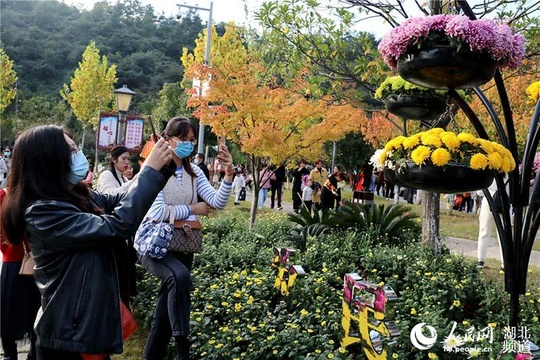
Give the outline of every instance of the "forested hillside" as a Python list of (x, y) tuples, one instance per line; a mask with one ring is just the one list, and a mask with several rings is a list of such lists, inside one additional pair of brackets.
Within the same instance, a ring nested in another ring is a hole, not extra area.
[[(15, 132), (12, 128), (22, 128), (26, 117), (32, 116), (33, 111), (41, 111), (43, 116), (54, 122), (62, 122), (64, 105), (58, 93), (64, 83), (68, 84), (81, 59), (82, 54), (92, 39), (102, 55), (107, 56), (109, 63), (117, 66), (118, 88), (125, 84), (136, 92), (131, 108), (133, 112), (149, 113), (157, 100), (159, 92), (166, 83), (178, 83), (184, 74), (179, 58), (183, 47), (193, 48), (195, 38), (206, 27), (196, 12), (180, 19), (155, 14), (151, 5), (143, 5), (137, 0), (120, 0), (118, 4), (98, 3), (90, 10), (83, 10), (55, 1), (1, 1), (0, 2), (0, 45), (13, 62), (18, 78), (18, 101), (13, 101), (2, 116), (2, 143), (11, 141)], [(18, 125), (12, 123), (14, 115), (19, 118)]]

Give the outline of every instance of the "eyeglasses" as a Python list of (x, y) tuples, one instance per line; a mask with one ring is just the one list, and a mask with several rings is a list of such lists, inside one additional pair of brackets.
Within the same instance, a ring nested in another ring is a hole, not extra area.
[(196, 145), (197, 143), (197, 139), (193, 139), (191, 140), (186, 137), (181, 137), (171, 136), (171, 138), (178, 142), (183, 144), (187, 144), (191, 143), (192, 145)]

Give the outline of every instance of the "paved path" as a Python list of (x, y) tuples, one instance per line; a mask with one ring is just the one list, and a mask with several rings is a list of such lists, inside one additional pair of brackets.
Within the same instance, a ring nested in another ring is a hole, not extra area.
[[(472, 240), (464, 239), (453, 237), (446, 237), (445, 241), (451, 252), (452, 253), (457, 253), (475, 259), (477, 258), (477, 242)], [(487, 253), (487, 259), (495, 259), (500, 261), (501, 257), (498, 243), (496, 238), (492, 238), (489, 242)], [(528, 265), (532, 265), (540, 267), (540, 252), (536, 251), (533, 251)], [(283, 212), (291, 213), (293, 212), (292, 201), (289, 199), (286, 199), (282, 202)], [(270, 206), (270, 191), (263, 207), (267, 210)], [(247, 192), (246, 201), (252, 201), (253, 196), (253, 192)], [(406, 205), (406, 202), (402, 200), (401, 203)]]

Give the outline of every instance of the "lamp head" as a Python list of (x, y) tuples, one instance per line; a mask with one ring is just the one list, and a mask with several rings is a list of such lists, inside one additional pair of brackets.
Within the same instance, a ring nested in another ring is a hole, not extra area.
[(115, 94), (117, 107), (119, 112), (127, 113), (128, 110), (130, 105), (131, 100), (135, 92), (128, 88), (127, 85), (123, 85), (123, 87), (118, 89), (115, 89), (114, 92)]

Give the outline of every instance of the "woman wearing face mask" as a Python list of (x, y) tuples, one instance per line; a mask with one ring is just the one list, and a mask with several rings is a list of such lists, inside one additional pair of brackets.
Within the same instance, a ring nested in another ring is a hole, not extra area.
[(133, 235), (157, 195), (173, 172), (173, 168), (163, 166), (170, 163), (171, 152), (167, 143), (162, 139), (158, 141), (136, 181), (126, 194), (111, 196), (91, 191), (82, 181), (88, 169), (88, 160), (59, 126), (45, 125), (28, 129), (17, 138), (13, 151), (12, 167), (8, 182), (9, 191), (3, 201), (1, 211), (2, 231), (10, 242), (18, 244), (26, 233), (36, 263), (34, 279), (41, 293), (41, 306), (34, 324), (37, 337), (37, 360), (61, 360), (81, 359), (81, 353), (100, 354), (122, 353), (122, 343), (119, 296), (115, 262), (110, 243), (121, 241)]
[[(169, 120), (162, 136), (167, 140), (173, 152), (173, 159), (177, 165), (176, 176), (170, 178), (167, 184), (154, 201), (148, 215), (155, 219), (169, 218), (170, 210), (174, 211), (174, 219), (197, 221), (197, 215), (207, 215), (211, 208), (222, 209), (226, 206), (232, 187), (232, 178), (234, 171), (232, 164), (232, 158), (225, 145), (219, 145), (217, 159), (226, 169), (224, 178), (218, 191), (213, 188), (198, 166), (190, 163), (189, 159), (197, 140), (195, 127), (186, 118), (176, 117)], [(144, 268), (161, 279), (162, 283), (158, 296), (156, 311), (144, 352), (145, 358), (151, 360), (164, 359), (171, 336), (175, 338), (176, 348), (176, 359), (182, 360), (189, 359), (190, 342), (188, 338), (190, 334), (190, 273), (193, 261), (193, 253), (180, 253), (169, 250), (164, 258), (158, 259), (147, 256), (141, 256), (140, 261)], [(197, 194), (204, 200), (198, 203)]]

